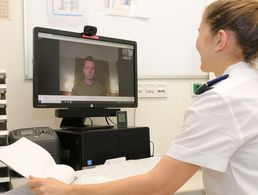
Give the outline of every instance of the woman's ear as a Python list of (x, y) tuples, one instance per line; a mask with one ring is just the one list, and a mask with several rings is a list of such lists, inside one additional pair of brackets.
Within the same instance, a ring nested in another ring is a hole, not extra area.
[(216, 40), (215, 51), (218, 52), (222, 51), (226, 46), (228, 41), (228, 35), (226, 31), (224, 30), (219, 30), (217, 34), (216, 38), (215, 42)]

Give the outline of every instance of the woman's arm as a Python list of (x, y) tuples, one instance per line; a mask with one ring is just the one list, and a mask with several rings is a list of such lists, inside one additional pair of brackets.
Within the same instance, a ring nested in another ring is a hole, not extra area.
[(165, 156), (161, 160), (158, 164), (153, 170), (146, 174), (112, 182), (100, 184), (86, 185), (67, 185), (57, 181), (53, 179), (44, 179), (30, 178), (28, 184), (37, 195), (74, 195), (122, 195), (141, 195), (145, 194), (152, 195), (170, 195), (175, 192), (199, 170), (198, 166), (193, 165)]

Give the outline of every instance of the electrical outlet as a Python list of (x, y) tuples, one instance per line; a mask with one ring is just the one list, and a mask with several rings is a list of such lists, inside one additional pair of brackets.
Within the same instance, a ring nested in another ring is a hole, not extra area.
[(138, 86), (138, 97), (145, 98), (163, 98), (167, 97), (167, 84), (165, 83), (145, 82), (147, 83), (140, 83)]
[(144, 85), (143, 84), (139, 84), (138, 87), (138, 97), (144, 97), (145, 93)]
[(201, 85), (202, 87), (202, 83), (198, 82), (194, 82), (193, 84), (192, 82), (192, 89), (191, 90), (192, 96), (197, 96), (196, 93), (196, 92)]
[(155, 84), (150, 84), (152, 83), (148, 84), (145, 84), (145, 93), (146, 97), (154, 97), (155, 95), (156, 90), (155, 87), (156, 89)]
[(167, 86), (164, 82), (163, 84), (161, 83), (160, 83), (156, 85), (156, 93), (157, 97), (167, 97)]

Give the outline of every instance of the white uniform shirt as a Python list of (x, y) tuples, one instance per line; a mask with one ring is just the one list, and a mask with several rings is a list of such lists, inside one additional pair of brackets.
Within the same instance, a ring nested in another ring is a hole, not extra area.
[(197, 165), (202, 167), (204, 184), (206, 191), (208, 195), (258, 195), (258, 71), (250, 68), (250, 65), (244, 62), (239, 63), (231, 66), (226, 70), (224, 74), (229, 74), (228, 78), (214, 85), (214, 89), (209, 90), (202, 94), (194, 104), (186, 111), (182, 133), (171, 146), (167, 154), (173, 158), (178, 160)]

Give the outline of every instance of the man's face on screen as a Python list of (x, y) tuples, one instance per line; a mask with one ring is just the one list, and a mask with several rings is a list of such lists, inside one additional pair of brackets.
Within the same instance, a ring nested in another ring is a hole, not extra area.
[(89, 80), (93, 80), (95, 76), (95, 63), (92, 61), (86, 60), (84, 63), (83, 71), (84, 77), (85, 79)]

